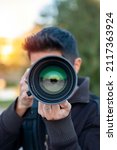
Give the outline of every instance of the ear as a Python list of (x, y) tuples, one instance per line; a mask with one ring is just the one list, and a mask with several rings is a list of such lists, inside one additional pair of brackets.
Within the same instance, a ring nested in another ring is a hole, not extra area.
[(74, 68), (77, 73), (79, 72), (81, 64), (82, 64), (82, 59), (80, 58), (76, 58), (74, 62)]

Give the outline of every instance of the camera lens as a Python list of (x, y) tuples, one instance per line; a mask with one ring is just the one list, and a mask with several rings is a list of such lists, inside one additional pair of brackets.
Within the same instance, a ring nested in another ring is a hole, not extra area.
[(40, 79), (39, 82), (40, 86), (46, 93), (51, 94), (57, 94), (62, 91), (65, 87), (66, 86), (67, 76), (65, 71), (61, 68), (57, 66), (49, 66), (51, 67), (47, 67), (41, 71), (40, 75)]
[(28, 78), (28, 84), (29, 90), (36, 100), (41, 101), (48, 104), (54, 104), (59, 103), (65, 100), (70, 98), (74, 92), (77, 82), (77, 76), (73, 67), (72, 64), (63, 57), (53, 56), (46, 56), (48, 57), (44, 57), (33, 64), (33, 65), (30, 70)]

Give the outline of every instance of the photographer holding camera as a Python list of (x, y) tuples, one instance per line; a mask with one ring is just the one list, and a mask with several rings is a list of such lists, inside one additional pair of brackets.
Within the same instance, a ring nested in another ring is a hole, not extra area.
[[(46, 27), (36, 34), (29, 37), (25, 39), (24, 47), (27, 51), (31, 64), (35, 70), (35, 62), (42, 60), (45, 58), (51, 58), (50, 62), (52, 58), (61, 59), (66, 62), (59, 66), (61, 62), (57, 64), (57, 68), (55, 65), (56, 61), (51, 63), (52, 67), (48, 68), (48, 66), (43, 72), (37, 71), (41, 77), (40, 80), (37, 73), (35, 76), (40, 81), (36, 80), (34, 81), (36, 86), (40, 86), (39, 92), (34, 95), (32, 91), (30, 92), (31, 88), (37, 90), (34, 86), (33, 80), (30, 84), (29, 74), (31, 79), (32, 80), (34, 78), (31, 73), (31, 69), (27, 69), (20, 81), (20, 95), (12, 105), (0, 115), (0, 150), (18, 150), (21, 146), (25, 150), (91, 150), (100, 150), (100, 141), (99, 139), (100, 135), (99, 110), (98, 97), (90, 93), (89, 88), (89, 82), (88, 78), (78, 78), (76, 87), (70, 89), (74, 90), (69, 97), (58, 102), (54, 101), (55, 96), (59, 97), (64, 95), (66, 96), (69, 92), (68, 86), (71, 86), (75, 81), (75, 77), (73, 80), (69, 77), (71, 71), (74, 75), (74, 72), (70, 70), (69, 72), (65, 71), (67, 67), (62, 67), (68, 62), (68, 65), (73, 66), (74, 70), (76, 74), (79, 72), (82, 61), (77, 52), (77, 47), (75, 39), (71, 34), (71, 33), (63, 29), (56, 27)], [(50, 101), (53, 97), (53, 101), (51, 102), (43, 102), (43, 98), (49, 99), (50, 95)], [(42, 100), (37, 98), (40, 93), (42, 93)], [(51, 71), (53, 66), (54, 70), (55, 71)], [(49, 64), (49, 60), (45, 65)], [(36, 72), (34, 69), (34, 74)]]

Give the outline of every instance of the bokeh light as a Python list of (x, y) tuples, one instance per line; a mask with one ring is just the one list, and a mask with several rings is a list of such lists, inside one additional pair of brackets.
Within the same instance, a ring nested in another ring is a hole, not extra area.
[(6, 81), (4, 79), (0, 78), (0, 90), (5, 88), (6, 86)]

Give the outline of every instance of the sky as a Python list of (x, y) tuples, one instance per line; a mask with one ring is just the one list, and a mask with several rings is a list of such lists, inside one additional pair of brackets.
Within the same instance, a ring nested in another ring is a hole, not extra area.
[(39, 16), (40, 12), (44, 9), (45, 6), (50, 5), (51, 5), (53, 0), (0, 0), (0, 37), (13, 38), (14, 38), (21, 35), (22, 33), (27, 32), (31, 29), (36, 21), (36, 20)]

